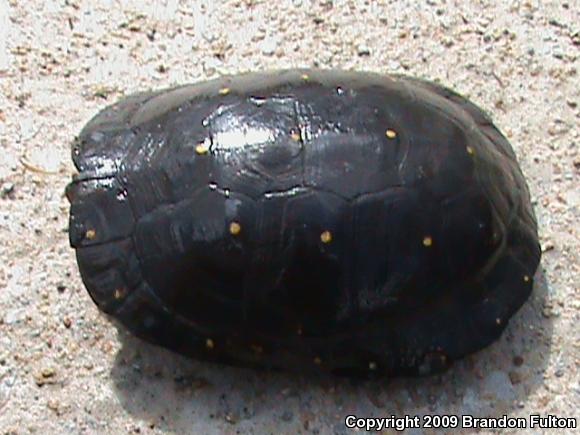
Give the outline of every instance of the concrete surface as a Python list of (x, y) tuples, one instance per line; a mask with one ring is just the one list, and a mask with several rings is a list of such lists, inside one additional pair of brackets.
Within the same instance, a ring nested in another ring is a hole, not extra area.
[[(377, 1), (198, 1), (193, 5), (176, 1), (0, 0), (0, 377), (0, 433), (84, 434), (89, 433), (345, 433), (344, 416), (453, 414), (528, 416), (535, 413), (577, 417), (580, 400), (579, 363), (580, 156), (578, 152), (580, 107), (579, 54), (579, 1)], [(473, 99), (490, 113), (512, 142), (529, 181), (539, 221), (544, 255), (533, 297), (516, 316), (499, 342), (459, 363), (444, 375), (423, 379), (356, 383), (334, 379), (316, 379), (219, 367), (187, 360), (122, 335), (96, 311), (81, 283), (66, 235), (68, 206), (62, 192), (73, 171), (69, 148), (72, 138), (96, 111), (128, 92), (199, 80), (224, 73), (291, 66), (343, 67), (382, 72), (402, 72), (441, 81)], [(408, 433), (430, 433), (425, 428)]]

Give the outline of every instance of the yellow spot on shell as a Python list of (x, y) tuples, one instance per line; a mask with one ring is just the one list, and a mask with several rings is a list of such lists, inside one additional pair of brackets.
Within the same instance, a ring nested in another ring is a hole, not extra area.
[(219, 89), (219, 94), (222, 95), (226, 95), (230, 93), (230, 88), (226, 87)]
[(125, 294), (125, 289), (121, 288), (114, 290), (114, 295), (113, 295), (116, 300), (121, 299)]
[(530, 277), (528, 275), (524, 275), (523, 280), (525, 281), (523, 282), (528, 282), (530, 281)]
[(376, 362), (372, 361), (370, 362), (369, 363), (369, 369), (372, 370), (376, 370), (377, 368), (378, 367)]
[(89, 240), (92, 240), (96, 238), (96, 231), (92, 229), (88, 229), (85, 234), (85, 238)]
[(198, 144), (195, 149), (196, 153), (199, 155), (207, 154), (209, 151), (209, 146), (204, 142), (202, 142)]
[(395, 131), (391, 129), (387, 129), (385, 133), (386, 137), (390, 139), (392, 139), (396, 138), (397, 134), (396, 131)]
[(313, 360), (316, 365), (320, 365), (322, 362), (321, 358), (319, 357), (315, 357), (314, 360)]
[(326, 230), (327, 231), (322, 232), (320, 236), (320, 240), (324, 243), (326, 244), (331, 242), (332, 240), (332, 235), (330, 231)]
[(466, 149), (466, 150), (468, 154), (473, 156), (474, 154), (475, 156), (475, 151), (471, 146), (467, 146)]
[(431, 247), (433, 244), (433, 240), (431, 236), (428, 236), (424, 237), (422, 242), (425, 247)]
[(236, 235), (240, 234), (241, 230), (241, 225), (237, 222), (231, 222), (229, 228), (230, 233), (235, 236)]
[(296, 132), (292, 132), (291, 134), (291, 138), (292, 140), (297, 142), (300, 141), (301, 136), (300, 135), (300, 134)]
[(211, 338), (207, 338), (205, 343), (207, 348), (209, 349), (213, 349), (215, 346), (214, 342)]

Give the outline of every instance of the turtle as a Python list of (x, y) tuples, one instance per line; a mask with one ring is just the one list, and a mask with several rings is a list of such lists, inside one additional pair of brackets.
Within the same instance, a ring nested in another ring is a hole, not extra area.
[(72, 158), (78, 171), (65, 190), (70, 203), (69, 237), (85, 287), (96, 305), (119, 327), (151, 343), (195, 359), (247, 367), (305, 372), (324, 372), (342, 376), (416, 376), (442, 372), (455, 361), (493, 343), (532, 292), (534, 275), (540, 260), (537, 225), (527, 185), (511, 145), (481, 108), (451, 89), (431, 81), (408, 76), (344, 70), (292, 69), (238, 74), (176, 87), (132, 94), (101, 110), (86, 125), (72, 144)]

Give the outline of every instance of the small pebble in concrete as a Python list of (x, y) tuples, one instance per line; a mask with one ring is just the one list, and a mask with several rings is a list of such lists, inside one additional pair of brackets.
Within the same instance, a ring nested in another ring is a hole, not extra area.
[(358, 56), (362, 57), (365, 56), (370, 56), (371, 52), (370, 48), (367, 46), (363, 44), (359, 44), (357, 48), (357, 52)]
[(4, 182), (0, 188), (0, 195), (3, 199), (4, 198), (11, 196), (14, 192), (15, 188), (14, 184), (10, 182)]

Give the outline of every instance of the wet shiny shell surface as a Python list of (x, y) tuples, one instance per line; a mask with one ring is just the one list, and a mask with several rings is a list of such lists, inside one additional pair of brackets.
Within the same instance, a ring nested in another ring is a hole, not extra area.
[(456, 93), (432, 83), (406, 77), (337, 71), (290, 70), (228, 77), (172, 89), (132, 95), (103, 110), (88, 123), (73, 146), (73, 160), (79, 172), (66, 190), (71, 203), (70, 235), (84, 283), (96, 304), (139, 337), (184, 354), (225, 363), (299, 370), (326, 370), (340, 374), (426, 374), (445, 368), (452, 361), (493, 342), (529, 295), (540, 256), (536, 226), (526, 184), (509, 143), (480, 109)]

